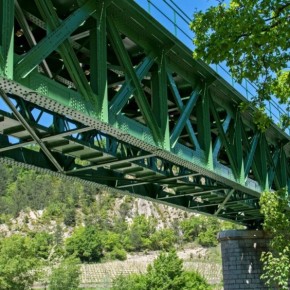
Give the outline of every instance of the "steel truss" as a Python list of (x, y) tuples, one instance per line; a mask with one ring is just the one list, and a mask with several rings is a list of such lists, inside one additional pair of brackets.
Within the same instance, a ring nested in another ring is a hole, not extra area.
[(69, 0), (60, 5), (58, 1), (45, 0), (34, 0), (29, 7), (26, 1), (1, 0), (0, 77), (0, 157), (2, 162), (19, 164), (62, 174), (68, 178), (74, 178), (108, 187), (115, 191), (135, 195), (189, 210), (201, 212), (255, 227), (262, 223), (258, 200), (262, 190), (275, 190), (290, 186), (289, 158), (290, 152), (289, 137), (273, 124), (266, 132), (259, 132), (252, 120), (253, 107), (246, 112), (239, 111), (239, 106), (245, 99), (202, 62), (193, 60), (190, 51), (132, 1), (79, 1)]

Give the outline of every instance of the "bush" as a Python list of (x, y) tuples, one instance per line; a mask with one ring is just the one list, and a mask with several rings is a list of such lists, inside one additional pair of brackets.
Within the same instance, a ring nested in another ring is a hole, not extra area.
[(176, 235), (175, 235), (173, 230), (169, 229), (161, 229), (163, 230), (156, 231), (151, 237), (151, 248), (154, 250), (169, 250), (174, 244), (177, 240)]
[(37, 277), (38, 273), (36, 269), (38, 266), (38, 262), (34, 254), (35, 254), (32, 243), (30, 238), (17, 235), (13, 235), (13, 236), (6, 238), (0, 240), (0, 289), (4, 290), (19, 289), (25, 290), (30, 288)]
[(205, 228), (204, 220), (201, 217), (193, 216), (188, 219), (184, 220), (180, 223), (181, 229), (183, 233), (183, 239), (187, 242), (192, 242), (198, 237), (199, 233), (203, 231)]
[(127, 252), (122, 248), (120, 248), (114, 247), (112, 251), (106, 255), (112, 260), (118, 260), (123, 261), (127, 259)]
[(64, 215), (64, 223), (65, 225), (74, 227), (76, 224), (76, 213), (75, 208), (67, 208), (66, 210), (65, 208)]
[(102, 236), (102, 241), (104, 248), (105, 251), (109, 252), (113, 251), (113, 250), (115, 247), (122, 248), (121, 241), (121, 235), (118, 234), (110, 231), (106, 231)]
[(182, 274), (182, 280), (183, 280), (185, 285), (184, 286), (183, 290), (211, 290), (212, 288), (207, 282), (204, 277), (199, 274), (199, 273), (192, 271), (187, 271)]
[(128, 276), (124, 276), (122, 275), (116, 278), (113, 282), (113, 284), (111, 290), (143, 290), (147, 289), (146, 286), (146, 276), (144, 275), (132, 274)]
[(62, 261), (53, 271), (50, 277), (49, 284), (49, 290), (73, 290), (78, 289), (78, 288), (80, 281), (80, 269), (79, 260), (74, 258), (75, 257), (68, 257), (68, 258)]
[(188, 272), (183, 270), (182, 265), (182, 260), (178, 258), (178, 257), (175, 251), (172, 251), (168, 253), (162, 253), (154, 260), (153, 265), (149, 265), (145, 274), (137, 275), (137, 274), (126, 276), (121, 276), (117, 278), (113, 281), (113, 285), (112, 290), (149, 290), (153, 289), (172, 290), (211, 290), (211, 288), (202, 276), (195, 272)]
[(207, 231), (201, 232), (198, 236), (198, 242), (201, 246), (208, 247), (213, 247), (217, 245), (218, 244), (217, 235), (217, 231), (211, 227), (206, 230)]
[(49, 257), (50, 252), (52, 248), (53, 242), (53, 236), (45, 232), (37, 232), (35, 233), (30, 233), (32, 246), (35, 252), (35, 255), (37, 258), (46, 259)]
[(96, 227), (92, 226), (82, 227), (76, 228), (74, 232), (71, 237), (67, 239), (65, 244), (66, 246), (66, 251), (68, 255), (74, 255), (79, 258), (83, 262), (98, 262), (103, 255), (103, 247), (100, 234)]
[(48, 221), (52, 218), (58, 218), (63, 216), (63, 209), (64, 205), (61, 203), (57, 202), (53, 202), (48, 205), (48, 206), (44, 211), (42, 218), (44, 221)]
[(134, 219), (132, 224), (126, 232), (126, 236), (124, 240), (125, 246), (126, 249), (130, 251), (139, 251), (150, 248), (151, 242), (150, 238), (154, 233), (156, 229), (156, 220), (152, 218), (148, 218), (148, 219), (143, 215), (139, 216), (136, 216)]

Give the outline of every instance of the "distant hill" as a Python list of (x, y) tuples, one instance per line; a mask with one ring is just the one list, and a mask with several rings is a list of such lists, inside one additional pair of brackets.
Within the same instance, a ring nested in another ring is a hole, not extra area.
[[(182, 253), (189, 253), (189, 257), (185, 255), (185, 265), (199, 269), (210, 281), (215, 283), (220, 280), (220, 257), (219, 252), (216, 248), (217, 243), (216, 236), (218, 231), (228, 228), (237, 228), (237, 226), (227, 222), (222, 222), (213, 218), (197, 215), (159, 204), (128, 196), (114, 195), (109, 192), (103, 192), (91, 186), (85, 186), (81, 183), (68, 181), (49, 175), (14, 167), (10, 167), (0, 164), (0, 217), (0, 237), (4, 239), (14, 235), (26, 236), (30, 239), (36, 253), (44, 265), (52, 265), (65, 256), (75, 254), (84, 264), (82, 268), (82, 284), (97, 283), (105, 276), (104, 269), (112, 264), (117, 269), (124, 269), (119, 273), (133, 272), (137, 269), (145, 269), (147, 264), (152, 261), (155, 251), (166, 250), (174, 247)], [(205, 269), (214, 267), (215, 276), (211, 270), (209, 277)], [(113, 271), (108, 274), (111, 279), (118, 273)], [(87, 281), (89, 275), (95, 281)]]

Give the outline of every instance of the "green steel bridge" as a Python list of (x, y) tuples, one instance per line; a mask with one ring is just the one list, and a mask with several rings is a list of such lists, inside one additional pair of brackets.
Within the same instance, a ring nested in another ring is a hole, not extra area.
[(10, 165), (18, 165), (70, 179), (78, 179), (85, 183), (92, 183), (111, 192), (128, 194), (192, 211), (199, 212), (258, 228), (263, 218), (259, 211), (259, 197), (262, 191), (290, 187), (290, 136), (273, 123), (265, 132), (260, 132), (252, 119), (255, 108), (251, 107), (245, 112), (239, 111), (239, 105), (247, 99), (208, 65), (192, 58), (192, 51), (178, 38), (133, 0), (0, 0), (0, 162)]

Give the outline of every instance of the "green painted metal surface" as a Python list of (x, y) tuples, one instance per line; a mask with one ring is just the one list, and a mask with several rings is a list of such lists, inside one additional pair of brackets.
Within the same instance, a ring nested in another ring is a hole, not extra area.
[(5, 0), (1, 0), (0, 4), (1, 6), (0, 17), (1, 15), (0, 26), (1, 35), (0, 42), (1, 49), (0, 56), (0, 60), (1, 62), (0, 67), (0, 71), (7, 77), (13, 79), (13, 72), (14, 50), (14, 5), (13, 1)]
[(191, 51), (133, 1), (70, 0), (62, 1), (32, 0), (29, 5), (23, 0), (9, 1), (1, 0), (0, 83), (0, 162), (18, 165), (93, 184), (110, 191), (133, 195), (188, 210), (200, 212), (258, 228), (263, 218), (259, 212), (259, 196), (264, 189), (276, 190), (290, 185), (289, 161), (290, 155), (289, 136), (274, 124), (264, 133), (259, 132), (252, 120), (253, 108), (247, 112), (239, 112), (239, 104), (246, 99), (231, 87), (215, 72), (201, 61), (193, 61)]

